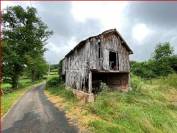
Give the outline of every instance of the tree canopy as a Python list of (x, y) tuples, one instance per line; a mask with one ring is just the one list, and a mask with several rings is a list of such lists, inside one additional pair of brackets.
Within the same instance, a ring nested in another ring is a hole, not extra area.
[[(37, 59), (44, 60), (43, 55), (46, 50), (44, 46), (45, 45), (48, 38), (52, 33), (52, 31), (48, 30), (48, 28), (46, 24), (38, 17), (36, 9), (32, 7), (28, 7), (25, 9), (20, 6), (13, 6), (11, 7), (7, 7), (6, 11), (4, 12), (2, 16), (3, 20), (3, 31), (2, 29), (3, 35), (3, 72), (5, 77), (10, 79), (12, 85), (15, 89), (17, 87), (18, 83), (19, 76), (20, 76), (26, 67), (31, 67), (31, 61), (34, 62), (33, 64), (38, 65), (38, 63), (43, 63), (41, 62), (35, 63), (36, 61)], [(33, 60), (29, 60), (30, 57)]]
[(147, 61), (141, 62), (137, 62), (135, 61), (131, 62), (131, 67), (132, 73), (143, 78), (154, 78), (160, 76), (166, 76), (171, 73), (176, 72), (177, 72), (177, 55), (174, 55), (174, 50), (172, 46), (171, 46), (169, 42), (164, 42), (166, 43), (161, 43), (157, 45), (153, 53), (153, 57)]
[(153, 58), (158, 61), (167, 57), (169, 57), (173, 55), (174, 49), (175, 48), (171, 47), (169, 42), (164, 42), (166, 43), (161, 43), (157, 45), (153, 54)]

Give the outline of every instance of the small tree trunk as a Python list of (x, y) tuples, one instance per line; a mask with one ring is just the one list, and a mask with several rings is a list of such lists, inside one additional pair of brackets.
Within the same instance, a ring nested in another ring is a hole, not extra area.
[(33, 79), (31, 79), (33, 83), (35, 80), (35, 71), (33, 69), (32, 71), (31, 77), (32, 76), (31, 78)]
[(12, 88), (17, 89), (18, 87), (18, 77), (17, 76), (13, 76), (12, 79)]

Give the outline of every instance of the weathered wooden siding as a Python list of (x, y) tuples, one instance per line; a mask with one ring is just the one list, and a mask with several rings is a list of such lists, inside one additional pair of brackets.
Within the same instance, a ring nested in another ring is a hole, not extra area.
[(129, 54), (127, 50), (121, 43), (122, 43), (120, 39), (115, 35), (109, 35), (105, 37), (104, 36), (102, 40), (103, 40), (101, 44), (102, 44), (104, 50), (105, 48), (107, 51), (107, 52), (104, 56), (108, 58), (106, 58), (107, 60), (105, 65), (107, 65), (106, 69), (107, 68), (109, 68), (109, 51), (111, 51), (118, 52), (119, 66), (119, 71), (122, 72), (128, 72), (129, 70)]
[[(64, 58), (62, 68), (62, 74), (65, 75), (65, 84), (72, 87), (76, 89), (79, 89), (84, 91), (88, 91), (88, 82), (89, 74), (90, 70), (106, 71), (110, 71), (109, 60), (109, 51), (113, 51), (118, 53), (119, 66), (118, 70), (121, 72), (129, 72), (129, 52), (122, 43), (121, 39), (116, 35), (113, 33), (109, 34), (102, 34), (98, 36), (90, 38), (83, 42), (81, 42), (85, 44), (84, 45), (80, 45), (80, 47), (78, 47), (72, 52)], [(101, 50), (100, 53), (100, 58), (99, 55), (99, 42)]]
[[(121, 43), (122, 43), (121, 40), (115, 35), (111, 34), (107, 36), (101, 36), (100, 39), (95, 39), (94, 37), (90, 42), (91, 46), (90, 47), (90, 65), (90, 69), (105, 70), (110, 70), (109, 63), (109, 51), (118, 52), (119, 66), (119, 71), (122, 72), (129, 72), (129, 54), (127, 50)], [(98, 51), (98, 44), (99, 40), (100, 40), (101, 48), (101, 58), (98, 57), (99, 52)]]
[(99, 69), (99, 65), (98, 52), (98, 40), (99, 39), (94, 38), (90, 39), (90, 52), (89, 63), (90, 65), (89, 64), (89, 69)]
[(74, 51), (73, 53), (64, 59), (63, 64), (63, 69), (62, 67), (63, 72), (61, 73), (65, 73), (65, 84), (74, 88), (78, 89), (82, 89), (86, 90), (88, 88), (87, 86), (88, 78), (88, 74), (89, 54), (89, 40), (86, 45), (83, 45), (83, 47)]

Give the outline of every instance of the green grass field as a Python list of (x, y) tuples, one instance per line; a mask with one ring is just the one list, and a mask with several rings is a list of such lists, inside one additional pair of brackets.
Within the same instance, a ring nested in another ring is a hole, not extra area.
[[(32, 84), (31, 80), (26, 78), (22, 78), (19, 80), (19, 84), (18, 88), (23, 88), (28, 86)], [(9, 83), (2, 83), (1, 87), (4, 93), (5, 94), (13, 92), (14, 90), (15, 89), (11, 88), (11, 84)]]
[(1, 87), (4, 88), (10, 88), (11, 86), (11, 84), (9, 83), (3, 83)]
[[(176, 73), (164, 78), (154, 79), (150, 81), (148, 80), (142, 80), (137, 77), (133, 76), (132, 79), (132, 84), (133, 90), (127, 93), (119, 92), (110, 92), (104, 91), (99, 94), (95, 102), (87, 104), (81, 107), (88, 111), (89, 114), (95, 115), (99, 117), (99, 120), (91, 120), (88, 124), (89, 129), (93, 132), (100, 133), (123, 133), (121, 132), (130, 133), (143, 133), (141, 132), (148, 133), (176, 133), (177, 129), (177, 77)], [(53, 95), (57, 95), (61, 97), (65, 97), (65, 101), (72, 103), (69, 105), (77, 107), (77, 104), (72, 104), (77, 102), (76, 100), (72, 100), (74, 96), (69, 93), (68, 90), (63, 89), (63, 87), (48, 88), (48, 92)]]
[(54, 77), (58, 77), (58, 69), (54, 69), (50, 71), (50, 73), (47, 78), (49, 80)]

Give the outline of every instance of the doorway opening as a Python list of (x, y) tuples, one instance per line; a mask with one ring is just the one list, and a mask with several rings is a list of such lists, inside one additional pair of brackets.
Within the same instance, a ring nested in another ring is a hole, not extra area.
[(113, 72), (93, 72), (92, 70), (92, 93), (96, 94), (102, 91), (103, 88), (101, 88), (101, 83), (105, 83), (111, 90), (121, 90), (125, 89), (124, 90), (128, 89), (128, 83), (129, 77), (129, 73), (125, 73)]

